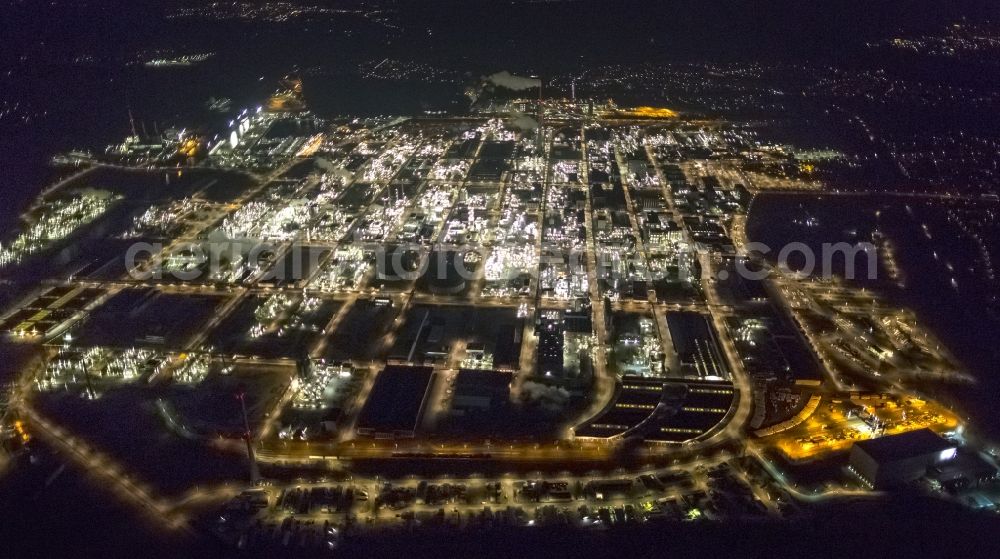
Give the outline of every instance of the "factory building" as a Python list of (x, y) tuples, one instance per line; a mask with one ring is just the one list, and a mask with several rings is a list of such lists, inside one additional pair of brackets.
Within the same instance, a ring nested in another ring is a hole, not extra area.
[(867, 484), (876, 489), (884, 489), (902, 485), (924, 477), (929, 469), (954, 459), (957, 454), (957, 446), (927, 428), (914, 431), (855, 443), (850, 454), (849, 469)]

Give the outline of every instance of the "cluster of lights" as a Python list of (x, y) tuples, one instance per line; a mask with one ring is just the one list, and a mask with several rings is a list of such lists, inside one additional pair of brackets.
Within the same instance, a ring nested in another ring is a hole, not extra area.
[(260, 228), (260, 237), (269, 240), (290, 240), (296, 238), (305, 224), (309, 221), (312, 210), (307, 203), (300, 201), (293, 201), (272, 214), (263, 223)]
[(150, 235), (169, 235), (177, 226), (183, 217), (207, 207), (207, 202), (189, 197), (177, 201), (173, 201), (166, 205), (153, 205), (142, 214), (134, 218), (132, 225), (125, 235), (127, 237), (138, 237)]
[(336, 242), (341, 240), (350, 230), (354, 223), (354, 220), (349, 212), (337, 207), (326, 207), (315, 221), (307, 227), (307, 238), (314, 241), (323, 242)]
[(517, 134), (506, 126), (502, 118), (492, 118), (487, 121), (475, 129), (471, 138), (480, 137), (497, 141), (515, 141), (517, 138)]
[(498, 196), (495, 194), (471, 193), (467, 190), (461, 190), (460, 197), (463, 201), (464, 206), (468, 211), (467, 219), (461, 220), (456, 217), (451, 218), (447, 225), (447, 233), (445, 237), (445, 242), (463, 242), (463, 240), (479, 240), (487, 230), (489, 223), (488, 209)]
[(143, 65), (151, 67), (188, 66), (202, 62), (212, 57), (215, 54), (210, 52), (208, 53), (201, 53), (162, 58), (155, 58), (145, 61)]
[(580, 172), (580, 163), (577, 161), (560, 161), (553, 164), (552, 169), (553, 173), (552, 180), (556, 183), (562, 183), (579, 182)]
[[(252, 274), (252, 270), (250, 264), (242, 253), (232, 250), (229, 254), (225, 265), (210, 269), (210, 281), (219, 282), (229, 284), (234, 284)], [(235, 244), (233, 249), (237, 248)]]
[(340, 173), (325, 173), (321, 176), (319, 187), (314, 196), (313, 201), (320, 205), (325, 205), (332, 204), (342, 193), (348, 181), (347, 177)]
[(326, 292), (352, 291), (358, 289), (362, 280), (371, 265), (365, 260), (362, 248), (351, 246), (338, 248), (333, 257), (318, 273), (311, 283), (310, 287)]
[(182, 360), (181, 364), (173, 375), (174, 380), (183, 384), (196, 385), (202, 382), (209, 374), (211, 362), (211, 356), (208, 354), (197, 354), (193, 355), (183, 354), (178, 357)]
[(639, 332), (638, 336), (631, 336), (623, 337), (619, 342), (622, 346), (634, 349), (623, 353), (627, 358), (620, 361), (620, 365), (628, 369), (631, 374), (639, 374), (645, 376), (660, 376), (663, 372), (663, 365), (661, 357), (663, 350), (660, 340), (656, 332), (653, 320), (647, 317), (638, 318)]
[(436, 162), (429, 173), (429, 178), (437, 180), (462, 181), (467, 175), (471, 167), (471, 160), (464, 159), (458, 160), (451, 160), (441, 159)]
[(407, 142), (405, 138), (402, 138), (399, 143), (392, 146), (384, 150), (379, 156), (374, 158), (370, 161), (368, 166), (364, 171), (362, 177), (365, 182), (385, 182), (392, 178), (398, 171), (406, 161), (408, 161), (418, 147), (415, 144)]
[(488, 352), (483, 352), (480, 354), (470, 354), (465, 357), (459, 366), (464, 369), (470, 369), (493, 370), (494, 356)]
[[(284, 337), (294, 330), (310, 329), (314, 331), (318, 329), (315, 325), (305, 326), (304, 317), (320, 308), (322, 300), (316, 297), (306, 296), (299, 302), (295, 298), (280, 292), (268, 297), (254, 312), (256, 322), (249, 332), (251, 338), (261, 337), (268, 333), (273, 327), (277, 325), (277, 337)], [(280, 325), (274, 323), (283, 317), (285, 318)]]
[(270, 325), (289, 309), (294, 302), (292, 297), (282, 292), (271, 294), (254, 312), (255, 323), (251, 328), (249, 335), (254, 338), (260, 337), (264, 335)]
[(528, 216), (517, 204), (512, 203), (504, 207), (497, 225), (497, 233), (496, 238), (506, 243), (534, 244), (538, 234), (538, 226), (536, 222)]
[(436, 184), (428, 187), (417, 200), (418, 206), (425, 211), (432, 213), (437, 217), (451, 206), (452, 201), (454, 194), (454, 190), (451, 186)]
[(241, 238), (250, 237), (254, 228), (258, 226), (269, 212), (271, 208), (270, 204), (262, 200), (253, 200), (246, 203), (233, 213), (224, 219), (221, 228), (224, 233), (230, 238)]
[(438, 142), (427, 142), (418, 149), (415, 156), (420, 159), (437, 159), (445, 153), (445, 149), (442, 143)]
[(374, 205), (365, 217), (363, 227), (359, 229), (357, 233), (362, 241), (383, 241), (395, 227), (399, 219), (405, 211), (407, 204), (405, 199), (397, 199), (387, 206)]
[(485, 277), (487, 281), (496, 281), (512, 279), (523, 273), (533, 273), (538, 263), (538, 256), (534, 246), (518, 246), (498, 245), (491, 252), (485, 263)]
[[(374, 79), (400, 81), (404, 80), (409, 81), (415, 80), (435, 84), (450, 82), (457, 84), (461, 83), (461, 75), (455, 70), (445, 69), (411, 60), (401, 60), (385, 58), (367, 61), (358, 66), (359, 71), (366, 79)], [(387, 22), (382, 22), (388, 27), (397, 27)], [(432, 111), (425, 111), (425, 114), (432, 113)]]
[(586, 271), (582, 266), (572, 270), (567, 270), (565, 265), (560, 264), (551, 264), (541, 270), (539, 277), (539, 284), (542, 290), (547, 292), (551, 291), (551, 296), (558, 300), (567, 300), (586, 296), (589, 288), (589, 283)]
[(159, 373), (167, 363), (162, 354), (150, 349), (131, 348), (124, 350), (96, 347), (81, 349), (72, 348), (67, 342), (47, 364), (44, 372), (36, 381), (39, 390), (50, 390), (60, 387), (85, 383), (88, 379), (97, 380), (130, 381), (147, 372), (154, 374)]
[(106, 212), (111, 204), (121, 198), (102, 191), (87, 191), (69, 198), (61, 198), (50, 201), (43, 208), (37, 220), (21, 233), (7, 246), (0, 245), (0, 266), (19, 263), (23, 258), (47, 248), (57, 241), (65, 238), (81, 227), (93, 221)]
[(581, 333), (564, 331), (563, 335), (564, 341), (563, 359), (564, 367), (564, 372), (570, 375), (579, 375), (582, 371), (582, 357), (588, 355), (591, 363), (597, 357), (595, 351), (598, 345), (596, 336), (592, 333)]
[(298, 387), (292, 400), (292, 407), (299, 409), (322, 409), (329, 405), (335, 398), (339, 390), (352, 379), (353, 373), (352, 368), (346, 364), (330, 365), (314, 362), (311, 365), (308, 377), (303, 380), (298, 380)]

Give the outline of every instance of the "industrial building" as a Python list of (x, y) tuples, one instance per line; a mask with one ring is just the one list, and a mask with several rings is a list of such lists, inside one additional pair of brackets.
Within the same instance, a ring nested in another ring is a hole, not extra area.
[(954, 459), (934, 466), (927, 472), (927, 478), (939, 484), (941, 488), (951, 493), (974, 489), (993, 483), (1000, 477), (1000, 472), (995, 465), (970, 448), (961, 448)]
[(460, 415), (486, 413), (506, 405), (510, 400), (510, 392), (513, 374), (508, 372), (485, 370), (461, 369), (457, 375), (454, 386), (454, 395), (451, 408), (453, 414)]
[(588, 439), (641, 438), (647, 442), (675, 444), (706, 436), (724, 421), (735, 401), (735, 389), (729, 381), (700, 381), (632, 376), (624, 376), (611, 403), (598, 415), (575, 429), (575, 437)]
[(433, 372), (432, 367), (413, 367), (389, 365), (378, 375), (357, 421), (357, 431), (359, 435), (380, 438), (398, 437), (407, 438), (413, 437), (422, 415), (427, 394), (430, 389)]
[(681, 367), (681, 374), (688, 378), (715, 379), (725, 379), (729, 377), (729, 373), (719, 352), (717, 340), (713, 327), (705, 315), (694, 312), (668, 312), (666, 318), (670, 337)]
[(902, 485), (924, 477), (932, 467), (938, 466), (955, 458), (957, 454), (957, 445), (941, 437), (929, 429), (921, 429), (901, 434), (878, 438), (855, 443), (851, 451), (849, 469), (871, 487), (879, 490)]

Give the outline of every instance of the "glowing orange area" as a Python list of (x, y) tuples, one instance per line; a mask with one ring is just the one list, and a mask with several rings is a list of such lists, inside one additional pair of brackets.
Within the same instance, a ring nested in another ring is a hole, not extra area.
[(662, 107), (641, 106), (631, 109), (625, 109), (620, 111), (621, 113), (626, 115), (644, 118), (675, 118), (680, 115), (674, 110)]
[(320, 133), (315, 135), (307, 142), (301, 148), (296, 155), (298, 157), (308, 157), (314, 155), (322, 145), (324, 137), (324, 134)]
[(28, 442), (31, 438), (25, 429), (24, 424), (21, 420), (14, 421), (14, 429), (16, 433), (21, 437), (22, 442)]
[(179, 145), (178, 151), (183, 155), (187, 157), (192, 157), (196, 156), (201, 146), (200, 141), (196, 138), (192, 137), (185, 140)]
[(862, 401), (857, 399), (824, 397), (823, 401), (814, 413), (799, 425), (775, 435), (763, 437), (760, 441), (777, 449), (788, 459), (794, 462), (803, 462), (819, 459), (834, 453), (846, 451), (858, 441), (903, 433), (924, 428), (929, 428), (939, 433), (955, 429), (959, 424), (959, 420), (953, 413), (936, 403), (914, 398), (898, 397), (877, 397), (873, 400)]

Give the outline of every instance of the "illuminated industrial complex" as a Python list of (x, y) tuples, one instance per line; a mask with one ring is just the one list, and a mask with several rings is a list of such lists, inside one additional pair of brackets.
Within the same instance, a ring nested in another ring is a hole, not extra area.
[[(398, 528), (575, 525), (584, 530), (651, 522), (720, 521), (807, 515), (817, 501), (873, 498), (906, 486), (967, 505), (995, 509), (989, 487), (997, 472), (994, 457), (970, 438), (963, 413), (924, 390), (928, 382), (964, 380), (961, 365), (910, 311), (834, 277), (814, 280), (783, 267), (752, 247), (746, 224), (760, 195), (834, 195), (815, 174), (834, 153), (799, 154), (803, 161), (758, 140), (754, 124), (701, 117), (666, 107), (620, 107), (609, 101), (518, 96), (469, 114), (325, 119), (309, 111), (301, 80), (290, 78), (258, 106), (238, 110), (224, 129), (133, 134), (101, 154), (89, 156), (25, 214), (23, 227), (0, 243), (2, 273), (42, 278), (0, 314), (4, 343), (25, 353), (4, 397), (3, 442), (11, 457), (41, 439), (102, 480), (116, 495), (178, 530), (196, 527), (239, 549), (336, 548), (342, 538)], [(196, 63), (194, 59), (151, 61), (154, 65)]]

